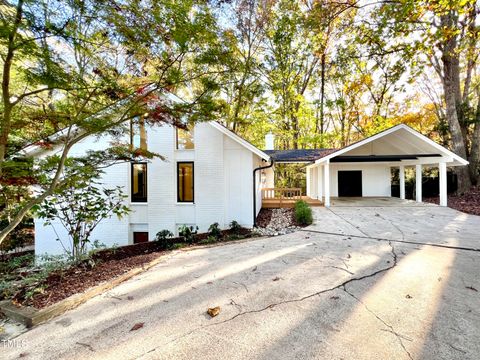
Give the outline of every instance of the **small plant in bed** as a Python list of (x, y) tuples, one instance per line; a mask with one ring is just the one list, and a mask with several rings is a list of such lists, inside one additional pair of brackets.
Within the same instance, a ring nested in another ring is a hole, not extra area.
[(313, 218), (312, 211), (310, 207), (305, 201), (301, 200), (300, 200), (295, 203), (295, 219), (299, 225), (308, 225), (312, 224), (313, 220)]
[(168, 249), (172, 246), (171, 239), (173, 238), (174, 234), (168, 230), (160, 230), (156, 235), (155, 240), (158, 244), (160, 248), (164, 249)]
[(230, 231), (232, 234), (239, 234), (241, 232), (242, 228), (242, 227), (237, 221), (233, 220), (229, 225)]
[(219, 224), (217, 221), (209, 226), (208, 233), (208, 237), (211, 237), (217, 240), (222, 236), (222, 232), (219, 226)]
[(183, 225), (178, 229), (179, 231), (179, 235), (183, 238), (186, 243), (191, 244), (195, 242), (195, 237), (198, 232), (198, 226), (191, 226)]

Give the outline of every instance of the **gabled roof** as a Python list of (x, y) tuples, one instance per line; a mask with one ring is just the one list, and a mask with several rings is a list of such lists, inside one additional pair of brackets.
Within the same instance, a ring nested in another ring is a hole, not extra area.
[(315, 161), (316, 164), (322, 164), (338, 156), (346, 153), (362, 146), (380, 139), (390, 134), (392, 134), (401, 130), (405, 130), (416, 138), (419, 139), (429, 146), (437, 150), (440, 155), (452, 158), (453, 165), (467, 165), (469, 162), (451, 151), (408, 126), (404, 124), (399, 124), (367, 138), (335, 151)]
[(337, 150), (333, 149), (295, 149), (293, 150), (264, 150), (264, 152), (272, 158), (277, 163), (281, 162), (286, 163), (309, 163), (328, 155)]
[(261, 158), (267, 161), (271, 160), (270, 159), (270, 156), (265, 153), (265, 152), (259, 149), (249, 142), (244, 139), (216, 121), (210, 121), (209, 124), (213, 127), (221, 132), (230, 138), (246, 148)]

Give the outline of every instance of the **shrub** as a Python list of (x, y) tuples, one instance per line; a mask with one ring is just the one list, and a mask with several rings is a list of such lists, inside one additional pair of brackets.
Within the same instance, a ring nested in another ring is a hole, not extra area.
[(222, 235), (222, 233), (219, 227), (219, 223), (217, 221), (209, 226), (208, 233), (209, 237), (214, 237), (212, 238), (219, 239)]
[(171, 244), (169, 239), (171, 239), (174, 235), (173, 233), (168, 230), (162, 230), (158, 232), (157, 233), (154, 241), (156, 241), (162, 249), (167, 249), (173, 244)]
[(195, 241), (195, 235), (197, 234), (198, 230), (198, 226), (190, 226), (184, 225), (179, 228), (179, 235), (185, 239), (183, 240), (187, 243), (194, 243)]
[(234, 234), (238, 234), (242, 228), (240, 224), (236, 221), (234, 220), (229, 224), (230, 228), (230, 231)]
[(313, 220), (312, 211), (310, 207), (305, 201), (301, 200), (300, 200), (295, 203), (295, 218), (298, 224), (303, 225), (308, 225), (312, 224)]

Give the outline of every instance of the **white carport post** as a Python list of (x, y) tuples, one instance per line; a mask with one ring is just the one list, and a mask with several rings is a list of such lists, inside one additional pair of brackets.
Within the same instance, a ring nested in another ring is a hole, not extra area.
[(306, 196), (310, 197), (311, 193), (311, 168), (307, 167), (306, 170)]
[(400, 186), (400, 199), (405, 199), (405, 167), (404, 165), (400, 165), (399, 168)]
[(415, 174), (416, 178), (416, 202), (422, 202), (422, 165), (417, 163), (416, 168)]
[(439, 165), (439, 188), (440, 206), (447, 206), (447, 170), (446, 163), (444, 162), (440, 162)]
[(325, 192), (324, 197), (325, 195), (325, 199), (324, 203), (325, 207), (330, 207), (330, 175), (329, 160), (327, 160), (324, 166), (324, 176)]
[(322, 168), (321, 166), (317, 166), (316, 168), (317, 172), (317, 199), (322, 200), (323, 194), (323, 180), (322, 182), (323, 174)]

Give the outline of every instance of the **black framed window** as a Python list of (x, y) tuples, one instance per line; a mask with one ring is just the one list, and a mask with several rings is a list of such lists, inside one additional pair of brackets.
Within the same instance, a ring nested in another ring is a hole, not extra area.
[(193, 128), (186, 130), (180, 128), (176, 128), (176, 146), (177, 150), (193, 150), (194, 148), (194, 137)]
[(147, 134), (145, 120), (143, 117), (135, 119), (130, 122), (130, 133), (131, 149), (135, 151), (140, 150), (147, 151)]
[(177, 162), (177, 202), (194, 202), (194, 162)]
[(131, 202), (147, 202), (147, 163), (131, 163)]

